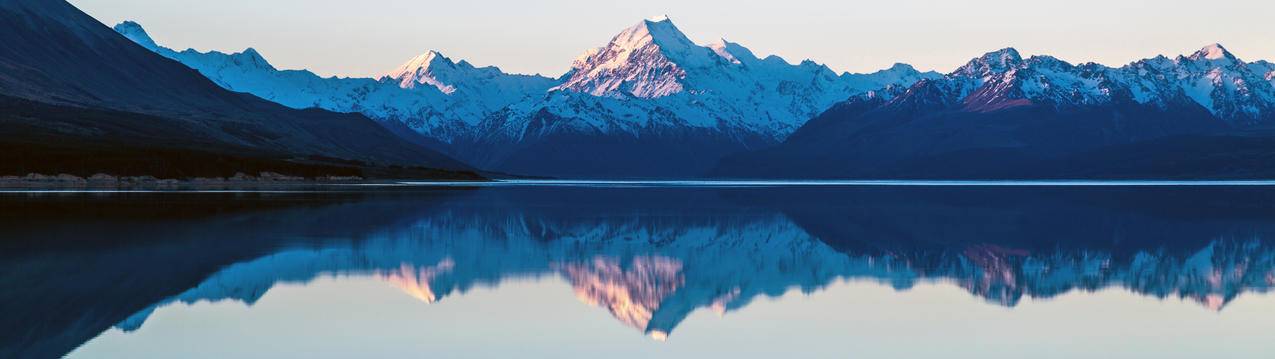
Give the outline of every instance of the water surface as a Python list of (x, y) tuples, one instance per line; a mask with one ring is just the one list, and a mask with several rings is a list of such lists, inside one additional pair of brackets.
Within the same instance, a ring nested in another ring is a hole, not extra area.
[(112, 358), (231, 357), (773, 357), (778, 355), (802, 357), (1260, 357), (1270, 350), (1269, 334), (1275, 327), (1275, 297), (1267, 293), (1275, 283), (1275, 187), (1252, 183), (1173, 184), (1063, 183), (963, 185), (958, 184), (575, 182), (432, 187), (419, 184), (191, 193), (7, 193), (0, 196), (0, 282), (4, 312), (0, 356)]

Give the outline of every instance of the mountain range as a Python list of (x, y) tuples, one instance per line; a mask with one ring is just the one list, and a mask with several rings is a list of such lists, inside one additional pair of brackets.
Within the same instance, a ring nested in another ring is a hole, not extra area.
[(1092, 63), (1073, 65), (1049, 56), (1022, 57), (1012, 48), (989, 53), (942, 77), (859, 95), (836, 105), (807, 124), (779, 146), (726, 159), (715, 173), (727, 177), (816, 177), (1067, 178), (1269, 178), (1274, 174), (1271, 129), (1275, 119), (1275, 69), (1269, 61), (1244, 62), (1216, 43), (1187, 56), (1150, 58), (1115, 68)]
[(744, 46), (724, 40), (697, 46), (666, 17), (643, 21), (576, 59), (569, 72), (557, 78), (506, 74), (493, 67), (477, 68), (463, 61), (457, 63), (431, 50), (378, 79), (321, 78), (306, 71), (276, 71), (252, 48), (235, 54), (189, 50), (178, 52), (156, 45), (139, 25), (127, 21), (115, 29), (156, 52), (191, 66), (228, 89), (249, 92), (296, 108), (313, 107), (362, 113), (382, 121), (405, 123), (441, 151), (481, 168), (516, 173), (573, 177), (885, 178), (1121, 178), (1125, 177), (1234, 178), (1269, 177), (1271, 139), (1268, 129), (1275, 114), (1275, 64), (1266, 61), (1244, 62), (1216, 43), (1188, 56), (1150, 58), (1115, 68), (1093, 63), (1074, 65), (1050, 56), (1023, 57), (1013, 48), (988, 53), (947, 74), (918, 71), (904, 63), (872, 74), (838, 74), (810, 60), (795, 65), (775, 56), (760, 58)]
[(312, 176), (366, 176), (396, 172), (405, 176), (476, 178), (470, 171), (470, 167), (450, 157), (412, 143), (363, 116), (312, 109), (293, 109), (250, 95), (226, 90), (190, 68), (144, 49), (62, 0), (0, 0), (0, 76), (0, 175), (69, 174), (87, 177), (98, 173), (171, 178), (217, 177), (268, 172)]
[(143, 174), (173, 177), (220, 176), (242, 172), (368, 175), (414, 169), (426, 171), (413, 176), (435, 177), (431, 169), (578, 178), (1265, 178), (1274, 176), (1275, 63), (1242, 61), (1220, 45), (1210, 45), (1191, 55), (1149, 58), (1116, 68), (1090, 62), (1076, 65), (1048, 56), (1023, 57), (1013, 48), (990, 52), (947, 74), (919, 71), (904, 63), (870, 74), (837, 73), (813, 60), (793, 64), (777, 56), (760, 57), (744, 46), (724, 40), (697, 45), (666, 17), (643, 20), (574, 60), (569, 72), (557, 77), (511, 74), (428, 51), (375, 78), (322, 77), (305, 70), (279, 70), (252, 48), (236, 53), (172, 49), (157, 44), (137, 22), (121, 22), (113, 31), (61, 0), (3, 0), (6, 46), (0, 50), (0, 103), (4, 108), (6, 173)]
[(666, 17), (643, 21), (617, 34), (607, 45), (588, 51), (574, 61), (571, 71), (556, 79), (538, 76), (506, 74), (493, 67), (476, 67), (464, 61), (456, 62), (432, 50), (375, 79), (324, 78), (307, 71), (276, 70), (252, 48), (236, 53), (177, 51), (157, 45), (138, 23), (124, 22), (114, 28), (120, 33), (151, 50), (192, 67), (227, 89), (249, 93), (295, 108), (317, 107), (340, 112), (358, 112), (385, 122), (401, 122), (432, 142), (435, 148), (482, 169), (524, 174), (581, 177), (680, 177), (701, 175), (727, 155), (776, 145), (821, 111), (853, 95), (892, 85), (907, 85), (921, 79), (938, 78), (938, 73), (924, 73), (902, 64), (871, 74), (839, 74), (810, 60), (794, 65), (776, 56), (760, 58), (743, 46), (723, 40), (707, 45), (696, 45)]

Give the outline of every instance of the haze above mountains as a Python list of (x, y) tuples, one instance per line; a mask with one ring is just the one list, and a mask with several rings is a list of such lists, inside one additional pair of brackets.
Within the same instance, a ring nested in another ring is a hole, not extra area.
[[(376, 78), (324, 78), (304, 70), (279, 70), (252, 48), (237, 53), (178, 51), (156, 43), (137, 22), (120, 23), (113, 33), (62, 0), (4, 0), (14, 43), (2, 55), (9, 67), (2, 94), (52, 107), (33, 109), (19, 101), (8, 105), (44, 118), (91, 110), (123, 129), (107, 131), (70, 120), (14, 118), (16, 139), (62, 136), (113, 149), (133, 138), (146, 150), (191, 150), (186, 143), (209, 143), (221, 153), (257, 152), (250, 157), (310, 166), (318, 159), (347, 166), (412, 166), (458, 170), (478, 169), (519, 175), (594, 178), (1270, 178), (1272, 169), (1270, 125), (1275, 118), (1275, 65), (1265, 61), (1245, 62), (1217, 43), (1186, 56), (1149, 58), (1116, 68), (1090, 63), (1075, 65), (1047, 56), (1024, 58), (1012, 48), (990, 52), (949, 73), (921, 72), (904, 63), (870, 74), (837, 73), (811, 60), (793, 63), (775, 56), (759, 57), (743, 45), (723, 40), (696, 45), (668, 17), (641, 21), (573, 60), (570, 71), (557, 78), (512, 74), (429, 51)], [(172, 165), (132, 163), (126, 172)], [(129, 113), (180, 121), (140, 121)], [(64, 163), (77, 156), (64, 154), (53, 163)], [(172, 59), (198, 72), (184, 71)], [(340, 123), (318, 118), (348, 118)]]

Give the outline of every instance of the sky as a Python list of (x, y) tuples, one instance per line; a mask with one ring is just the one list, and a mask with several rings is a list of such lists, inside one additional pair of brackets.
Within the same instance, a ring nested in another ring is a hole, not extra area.
[(1171, 56), (1191, 53), (1210, 43), (1220, 43), (1243, 60), (1275, 59), (1275, 28), (1268, 20), (1275, 12), (1275, 0), (1063, 0), (1039, 1), (987, 0), (890, 0), (864, 1), (842, 0), (731, 1), (719, 0), (483, 0), (479, 1), (363, 0), (69, 0), (73, 4), (110, 26), (124, 20), (138, 20), (161, 45), (177, 49), (239, 51), (253, 46), (279, 69), (308, 69), (325, 76), (375, 77), (428, 50), (437, 50), (456, 61), (465, 60), (480, 66), (496, 65), (507, 72), (558, 76), (567, 71), (573, 59), (588, 49), (605, 45), (612, 36), (646, 18), (667, 15), (696, 43), (706, 43), (722, 38), (744, 45), (760, 56), (775, 54), (795, 63), (808, 58), (839, 71), (872, 72), (902, 61), (923, 70), (947, 72), (984, 53), (1013, 46), (1025, 55), (1052, 55), (1073, 63), (1090, 62), (1118, 65), (1161, 54)]

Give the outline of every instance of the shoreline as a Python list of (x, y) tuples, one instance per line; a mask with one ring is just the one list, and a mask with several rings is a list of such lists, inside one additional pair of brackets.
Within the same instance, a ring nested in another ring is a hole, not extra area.
[(1275, 180), (1200, 179), (1196, 180), (1152, 179), (1113, 179), (1109, 180), (1079, 179), (1019, 180), (1015, 179), (983, 180), (949, 180), (915, 179), (874, 180), (870, 179), (770, 180), (711, 179), (697, 180), (611, 180), (597, 179), (579, 180), (557, 179), (496, 179), (474, 180), (452, 179), (368, 178), (353, 176), (298, 177), (264, 171), (256, 176), (240, 173), (230, 177), (175, 179), (162, 179), (151, 176), (117, 176), (98, 174), (86, 178), (67, 174), (54, 175), (30, 174), (23, 176), (0, 176), (0, 192), (161, 191), (190, 191), (291, 189), (301, 190), (308, 186), (319, 186), (312, 190), (330, 190), (342, 186), (351, 188), (472, 187), (477, 188), (540, 187), (633, 188), (771, 188), (782, 187), (799, 188), (870, 187), (960, 187), (975, 188), (1050, 187), (1054, 188), (1143, 187), (1275, 187)]
[[(101, 173), (86, 177), (67, 174), (49, 175), (33, 173), (22, 176), (9, 175), (0, 177), (0, 189), (143, 189), (152, 188), (161, 189), (234, 187), (280, 185), (354, 185), (394, 181), (389, 179), (370, 179), (358, 176), (330, 176), (308, 177), (290, 176), (272, 172), (262, 172), (255, 176), (242, 173), (229, 177), (200, 177), (184, 179), (159, 178), (152, 176), (116, 176)], [(479, 183), (484, 181), (444, 180), (450, 183), (470, 182)], [(409, 180), (413, 182), (425, 182), (421, 180)]]

